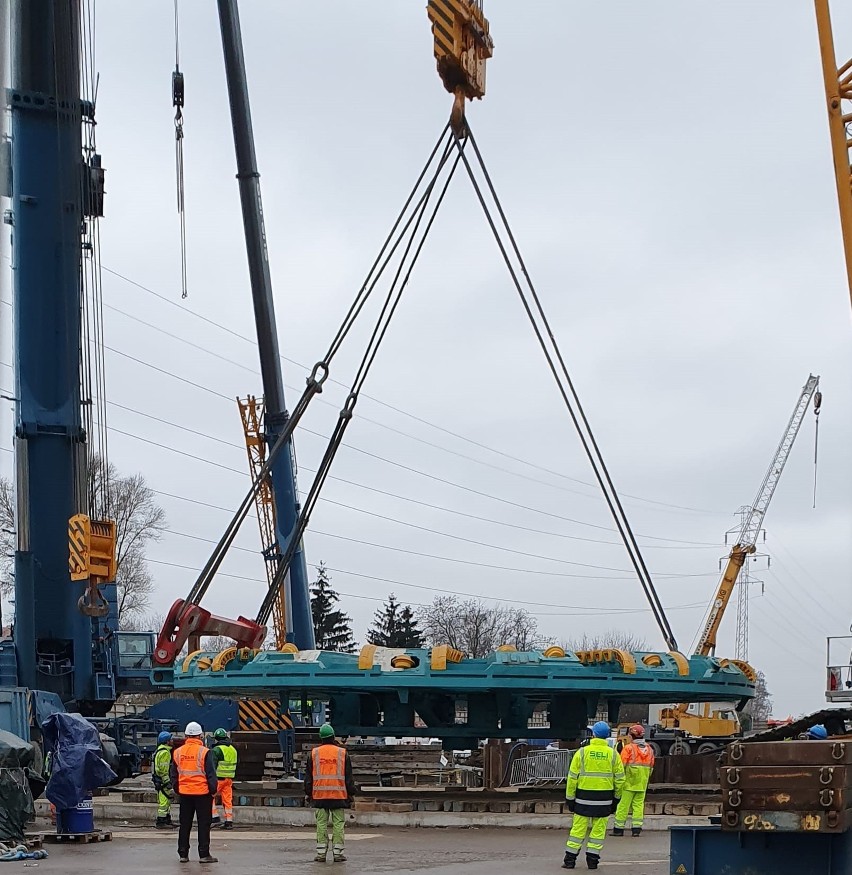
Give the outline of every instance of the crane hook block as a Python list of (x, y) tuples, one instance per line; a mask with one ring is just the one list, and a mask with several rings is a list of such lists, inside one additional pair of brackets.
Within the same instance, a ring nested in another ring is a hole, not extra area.
[(89, 580), (93, 578), (101, 582), (114, 580), (116, 575), (116, 523), (111, 520), (93, 520), (84, 514), (76, 514), (69, 519), (68, 533), (69, 537), (69, 570), (71, 579), (75, 581)]
[(493, 54), (493, 42), (489, 33), (489, 24), (482, 11), (480, 0), (428, 0), (427, 10), (434, 38), (434, 50), (438, 72), (446, 89), (460, 98), (481, 99), (485, 93), (485, 62)]

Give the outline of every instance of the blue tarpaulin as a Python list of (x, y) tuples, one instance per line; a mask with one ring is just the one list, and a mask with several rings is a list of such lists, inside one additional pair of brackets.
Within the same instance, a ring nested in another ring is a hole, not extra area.
[(90, 723), (78, 714), (68, 713), (54, 713), (43, 723), (42, 728), (46, 749), (52, 753), (50, 775), (45, 794), (49, 801), (61, 811), (73, 808), (88, 795), (91, 790), (106, 785), (115, 780), (117, 776), (104, 760), (98, 730)]

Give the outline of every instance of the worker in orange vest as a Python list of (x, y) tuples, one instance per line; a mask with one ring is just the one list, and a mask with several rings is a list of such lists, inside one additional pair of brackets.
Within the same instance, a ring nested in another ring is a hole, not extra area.
[(180, 862), (188, 862), (190, 840), (193, 818), (197, 819), (199, 861), (203, 863), (217, 863), (218, 859), (210, 855), (210, 838), (213, 802), (213, 797), (217, 790), (216, 763), (202, 739), (203, 731), (199, 723), (192, 721), (186, 725), (184, 744), (174, 750), (170, 770), (170, 782), (180, 796), (179, 816), (178, 851)]
[(620, 802), (615, 814), (613, 836), (623, 836), (628, 815), (632, 816), (632, 835), (637, 837), (641, 834), (644, 816), (645, 797), (655, 761), (654, 752), (644, 739), (644, 728), (637, 723), (628, 730), (628, 739), (621, 753), (621, 758), (625, 768), (625, 781)]
[(336, 742), (334, 730), (330, 724), (324, 722), (319, 731), (320, 745), (312, 750), (307, 764), (304, 782), (306, 798), (316, 808), (316, 851), (315, 862), (326, 862), (328, 847), (328, 828), (331, 821), (333, 842), (333, 858), (336, 863), (346, 861), (344, 854), (345, 809), (351, 805), (356, 790), (350, 758), (342, 746)]

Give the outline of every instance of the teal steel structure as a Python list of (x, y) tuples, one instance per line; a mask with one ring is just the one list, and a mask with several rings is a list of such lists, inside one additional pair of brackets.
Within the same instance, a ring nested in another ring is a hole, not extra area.
[[(392, 650), (368, 647), (359, 654), (308, 651), (291, 653), (232, 649), (219, 654), (197, 651), (173, 669), (154, 670), (154, 682), (184, 693), (218, 693), (236, 696), (277, 696), (284, 700), (306, 698), (326, 700), (338, 734), (441, 737), (447, 747), (470, 747), (478, 739), (492, 737), (579, 737), (603, 700), (614, 720), (620, 704), (677, 701), (731, 701), (742, 705), (754, 695), (754, 684), (737, 665), (712, 657), (608, 650), (548, 656), (551, 651), (497, 651), (482, 659), (464, 659), (457, 652), (438, 649)], [(545, 704), (550, 727), (544, 729), (528, 729), (530, 717)]]

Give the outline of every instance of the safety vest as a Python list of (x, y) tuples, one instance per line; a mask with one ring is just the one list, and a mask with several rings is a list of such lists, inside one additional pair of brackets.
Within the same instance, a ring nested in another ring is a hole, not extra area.
[(210, 791), (205, 769), (205, 763), (209, 750), (202, 743), (200, 739), (192, 738), (187, 738), (184, 744), (173, 752), (173, 757), (178, 773), (178, 792), (182, 795), (207, 795)]
[(223, 779), (233, 779), (235, 775), (238, 758), (237, 750), (230, 744), (220, 744), (216, 746), (222, 753), (222, 759), (218, 761), (216, 773), (218, 778)]
[(345, 780), (346, 751), (337, 745), (325, 744), (313, 749), (312, 754), (312, 768), (313, 780), (312, 799), (316, 801), (325, 800), (346, 800), (348, 796)]
[(655, 760), (653, 750), (645, 741), (640, 739), (626, 746), (621, 754), (621, 758), (625, 768), (625, 789), (631, 791), (645, 791), (649, 783)]
[(593, 738), (588, 745), (580, 748), (575, 754), (571, 762), (566, 790), (566, 798), (575, 801), (575, 814), (591, 817), (605, 817), (610, 814), (613, 800), (620, 796), (624, 780), (624, 768), (621, 759), (616, 751), (608, 745), (605, 739)]
[(172, 747), (166, 744), (157, 747), (154, 757), (154, 773), (163, 780), (167, 780), (169, 776), (169, 770), (172, 757)]

